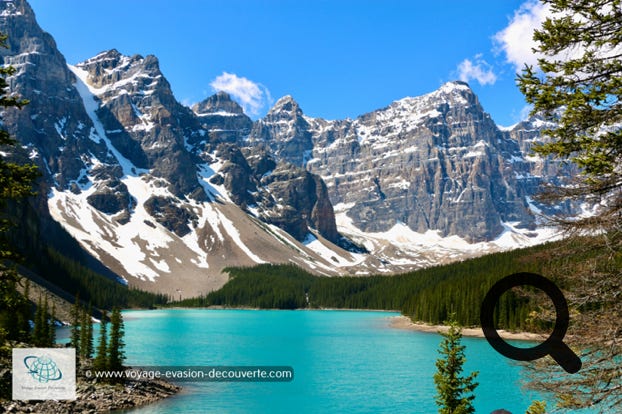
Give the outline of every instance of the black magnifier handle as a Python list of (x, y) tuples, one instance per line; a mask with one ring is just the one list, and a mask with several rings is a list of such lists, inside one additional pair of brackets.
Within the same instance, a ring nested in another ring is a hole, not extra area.
[(577, 372), (581, 369), (582, 365), (581, 359), (562, 341), (558, 341), (551, 345), (550, 356), (567, 372), (573, 374)]

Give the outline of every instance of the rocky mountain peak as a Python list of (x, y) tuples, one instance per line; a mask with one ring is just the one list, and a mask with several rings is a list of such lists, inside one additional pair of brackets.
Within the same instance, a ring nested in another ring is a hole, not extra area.
[(455, 80), (454, 81), (450, 81), (443, 84), (438, 90), (439, 91), (445, 93), (467, 93), (474, 94), (468, 83), (463, 81)]
[(240, 143), (247, 137), (251, 130), (253, 123), (251, 119), (244, 113), (243, 109), (238, 103), (233, 100), (229, 94), (223, 91), (219, 92), (196, 104), (192, 108), (193, 113), (199, 118), (204, 131), (208, 131), (209, 141), (215, 143)]
[(302, 111), (298, 104), (291, 95), (287, 95), (280, 98), (268, 112), (267, 116), (278, 114), (286, 114), (292, 117), (298, 116), (302, 116)]
[(170, 89), (170, 87), (163, 77), (159, 67), (159, 61), (155, 56), (149, 55), (146, 57), (136, 54), (132, 56), (127, 56), (114, 49), (101, 53), (75, 66), (88, 72), (88, 81), (91, 86), (97, 89), (106, 89), (98, 92), (102, 93), (110, 92), (116, 89), (122, 89), (128, 92), (145, 88), (153, 90), (157, 87), (164, 87), (164, 89)]
[[(113, 48), (109, 50), (101, 52), (95, 56), (88, 59), (83, 63), (87, 64), (95, 62), (107, 61), (118, 62), (123, 56), (118, 50)], [(116, 63), (112, 65), (112, 66), (116, 66)]]
[(472, 103), (473, 100), (477, 100), (477, 96), (466, 82), (456, 80), (447, 82), (442, 85), (436, 90), (417, 98), (422, 99), (435, 99), (447, 102), (459, 103), (463, 104)]
[[(37, 24), (34, 12), (26, 0), (6, 0), (0, 2), (0, 26), (3, 29), (2, 34), (14, 34), (8, 37), (7, 42), (9, 47), (0, 49), (0, 56), (13, 56), (11, 64), (19, 69), (18, 64), (23, 62), (17, 61), (14, 51), (20, 50), (24, 53), (45, 53), (54, 54), (56, 59), (63, 56), (56, 49), (56, 45), (54, 39), (47, 33), (42, 30)], [(32, 58), (24, 55), (20, 57), (22, 61)]]
[(0, 18), (11, 16), (20, 16), (33, 22), (35, 21), (35, 16), (33, 11), (27, 1), (23, 0), (5, 0), (0, 3)]
[(228, 114), (237, 115), (244, 115), (243, 108), (238, 103), (234, 101), (228, 93), (223, 91), (218, 91), (217, 93), (194, 105), (192, 108), (195, 114), (199, 116), (214, 114), (219, 115), (224, 115)]
[(269, 151), (279, 158), (298, 166), (304, 166), (308, 160), (313, 146), (312, 137), (309, 124), (298, 104), (289, 94), (278, 100), (263, 119), (256, 122), (248, 138), (248, 142), (257, 144), (266, 145)]
[(451, 108), (455, 109), (461, 107), (467, 108), (472, 106), (477, 111), (483, 111), (476, 95), (466, 82), (458, 81), (452, 81), (444, 84), (438, 89), (424, 95), (415, 97), (407, 97), (397, 101), (390, 105), (389, 108), (395, 108), (412, 111), (414, 116), (423, 115), (427, 112), (436, 112), (445, 113)]
[(8, 35), (8, 49), (0, 49), (1, 63), (12, 66), (18, 71), (7, 79), (12, 92), (31, 101), (24, 109), (7, 108), (2, 115), (4, 125), (11, 134), (18, 137), (30, 159), (39, 165), (40, 169), (55, 187), (59, 189), (71, 188), (75, 191), (80, 186), (78, 182), (89, 158), (81, 155), (89, 154), (102, 160), (107, 160), (105, 148), (93, 133), (93, 124), (86, 114), (83, 101), (73, 85), (75, 78), (68, 68), (64, 58), (57, 48), (54, 39), (38, 26), (33, 11), (27, 2), (22, 0), (0, 1), (0, 32)]
[(402, 222), (414, 232), (438, 231), (441, 236), (457, 235), (471, 242), (495, 239), (503, 230), (502, 222), (511, 222), (526, 226), (533, 224), (533, 218), (523, 198), (522, 188), (516, 188), (513, 173), (509, 173), (503, 160), (521, 158), (520, 149), (515, 141), (505, 138), (481, 106), (476, 96), (465, 82), (448, 82), (433, 92), (417, 97), (408, 97), (394, 102), (387, 107), (361, 116), (350, 122), (333, 123), (310, 121), (313, 146), (307, 168), (325, 179), (332, 204), (336, 206), (347, 206), (346, 216), (356, 228), (371, 232), (385, 232)]
[(88, 88), (87, 92), (95, 96), (99, 101), (97, 115), (106, 131), (107, 136), (120, 153), (137, 167), (150, 169), (154, 176), (165, 179), (172, 194), (182, 198), (190, 194), (192, 198), (202, 199), (205, 195), (196, 177), (195, 161), (186, 148), (186, 142), (195, 142), (202, 138), (201, 127), (189, 109), (180, 104), (174, 97), (170, 85), (160, 70), (158, 59), (152, 55), (144, 57), (140, 55), (126, 56), (115, 50), (110, 50), (78, 64), (72, 69), (76, 75)]
[(437, 90), (428, 95), (437, 99), (441, 100), (455, 106), (469, 106), (474, 105), (481, 108), (477, 96), (466, 82), (458, 81), (452, 81), (444, 84)]

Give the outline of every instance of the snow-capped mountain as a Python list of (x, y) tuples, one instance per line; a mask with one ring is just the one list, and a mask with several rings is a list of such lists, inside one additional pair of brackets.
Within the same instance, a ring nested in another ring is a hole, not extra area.
[(339, 275), (396, 272), (542, 241), (550, 232), (537, 226), (533, 195), (546, 175), (559, 172), (546, 161), (525, 154), (538, 135), (537, 121), (523, 122), (510, 131), (500, 131), (466, 83), (450, 82), (426, 96), (401, 99), (384, 108), (351, 120), (331, 121), (306, 116), (291, 96), (282, 97), (262, 120), (252, 122), (228, 94), (220, 92), (189, 108), (177, 102), (155, 56), (126, 56), (112, 49), (76, 65), (67, 65), (50, 35), (41, 30), (26, 0), (0, 2), (0, 32), (9, 34), (10, 49), (0, 51), (5, 63), (19, 69), (10, 80), (11, 89), (32, 102), (22, 110), (6, 110), (2, 116), (5, 128), (20, 140), (23, 150), (14, 156), (28, 157), (40, 166), (45, 178), (41, 216), (58, 221), (89, 253), (133, 286), (189, 297), (220, 287), (227, 279), (222, 270), (226, 266), (293, 262), (318, 274)]
[[(347, 216), (357, 228), (369, 232), (384, 232), (401, 223), (420, 234), (433, 229), (443, 236), (457, 235), (471, 242), (491, 240), (503, 232), (503, 222), (512, 222), (523, 227), (533, 227), (533, 217), (529, 210), (523, 189), (516, 181), (511, 164), (514, 159), (523, 159), (518, 143), (500, 132), (488, 114), (484, 112), (475, 95), (466, 83), (450, 81), (435, 92), (421, 97), (400, 99), (388, 107), (362, 116), (352, 121), (328, 121), (304, 117), (292, 98), (283, 98), (251, 134), (251, 142), (261, 140), (279, 156), (293, 163), (306, 165), (307, 169), (321, 176), (327, 184), (331, 200), (335, 205), (347, 210)], [(272, 132), (268, 134), (253, 134), (259, 130)], [(299, 154), (306, 154), (304, 161)]]

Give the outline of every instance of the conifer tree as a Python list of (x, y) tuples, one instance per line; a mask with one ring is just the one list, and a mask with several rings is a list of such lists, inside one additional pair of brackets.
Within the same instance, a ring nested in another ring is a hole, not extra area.
[(87, 314), (87, 318), (86, 323), (87, 337), (85, 354), (88, 359), (92, 358), (93, 354), (93, 331), (92, 310), (92, 306), (90, 302), (89, 304)]
[(97, 371), (103, 371), (108, 368), (107, 347), (107, 333), (106, 322), (107, 316), (105, 310), (101, 316), (100, 329), (99, 341), (96, 355), (93, 362), (93, 368)]
[(35, 346), (42, 347), (50, 347), (54, 345), (55, 340), (54, 317), (50, 317), (47, 295), (44, 300), (39, 297), (35, 314), (33, 331), (32, 332), (31, 341)]
[(121, 370), (123, 367), (123, 363), (125, 359), (123, 335), (124, 335), (124, 326), (122, 316), (120, 311), (118, 308), (114, 308), (111, 315), (111, 321), (110, 338), (108, 348), (108, 368), (111, 370)]
[(473, 401), (475, 397), (474, 391), (478, 384), (474, 381), (478, 373), (474, 372), (466, 376), (462, 376), (463, 366), (466, 360), (464, 352), (465, 346), (461, 344), (461, 340), (462, 336), (460, 328), (452, 314), (449, 321), (444, 323), (449, 326), (449, 330), (445, 333), (441, 333), (444, 338), (440, 345), (439, 353), (442, 356), (436, 362), (437, 371), (434, 375), (434, 380), (437, 390), (436, 402), (439, 408), (439, 414), (471, 414), (475, 412), (473, 405)]
[(89, 358), (87, 354), (88, 352), (88, 340), (87, 313), (86, 309), (82, 307), (80, 310), (80, 330), (79, 334), (80, 338), (79, 355), (82, 360)]
[(91, 312), (92, 307), (89, 303), (88, 311), (85, 307), (80, 309), (80, 330), (79, 334), (80, 340), (80, 345), (79, 346), (80, 352), (79, 354), (81, 359), (86, 360), (91, 358), (93, 354), (93, 327), (92, 323)]
[[(553, 125), (543, 132), (552, 140), (534, 149), (539, 153), (572, 161), (581, 168), (582, 177), (575, 185), (557, 188), (554, 194), (561, 198), (587, 199), (592, 201), (598, 208), (588, 217), (573, 221), (573, 226), (601, 227), (619, 226), (622, 213), (622, 113), (622, 32), (620, 28), (622, 20), (622, 2), (618, 0), (541, 0), (544, 4), (550, 7), (552, 14), (532, 36), (538, 45), (533, 51), (539, 54), (538, 69), (528, 65), (518, 77), (518, 86), (528, 102), (533, 105), (532, 113), (544, 115)], [(608, 198), (608, 203), (599, 203), (603, 198)]]
[(47, 295), (45, 295), (44, 300), (42, 316), (42, 330), (41, 334), (42, 334), (40, 346), (48, 347), (52, 345), (50, 339), (54, 336), (53, 328), (52, 324), (50, 320), (49, 304)]

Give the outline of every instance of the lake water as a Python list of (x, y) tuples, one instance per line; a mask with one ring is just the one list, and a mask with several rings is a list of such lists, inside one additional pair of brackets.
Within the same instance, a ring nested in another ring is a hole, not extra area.
[[(270, 311), (248, 310), (155, 310), (155, 311), (125, 311), (127, 365), (187, 366), (250, 365), (292, 366), (296, 375), (292, 382), (270, 383), (225, 383), (207, 382), (182, 384), (185, 389), (178, 395), (146, 407), (129, 411), (134, 414), (165, 413), (437, 413), (434, 397), (436, 393), (433, 381), (440, 335), (390, 328), (390, 318), (398, 313), (353, 311)], [(494, 351), (484, 339), (462, 338), (467, 350), (466, 372), (479, 370), (476, 404), (477, 413), (489, 413), (495, 409), (504, 408), (515, 414), (524, 412), (536, 395), (521, 390), (519, 383), (521, 369)]]

